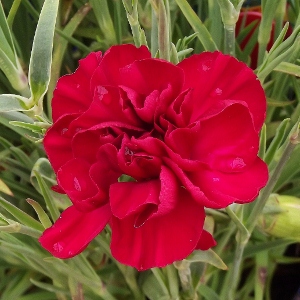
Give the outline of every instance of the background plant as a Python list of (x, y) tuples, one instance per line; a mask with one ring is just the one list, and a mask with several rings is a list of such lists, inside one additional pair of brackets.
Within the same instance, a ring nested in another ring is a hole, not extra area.
[[(0, 299), (147, 299), (270, 299), (271, 281), (277, 263), (299, 263), (299, 258), (291, 258), (284, 255), (286, 247), (300, 240), (300, 234), (290, 234), (290, 226), (299, 226), (298, 220), (282, 229), (286, 232), (285, 238), (265, 226), (268, 217), (275, 223), (288, 210), (284, 205), (288, 201), (282, 196), (269, 196), (273, 193), (295, 196), (292, 210), (299, 210), (300, 196), (299, 139), (300, 93), (299, 79), (300, 73), (299, 59), (300, 5), (298, 0), (261, 0), (262, 19), (257, 31), (248, 42), (249, 47), (242, 50), (239, 45), (251, 28), (246, 26), (235, 36), (235, 27), (242, 5), (252, 1), (222, 0), (122, 0), (108, 0), (38, 1), (21, 0), (3, 1), (0, 10), (0, 177)], [(105, 51), (113, 44), (131, 43), (148, 46), (153, 56), (169, 60), (176, 63), (192, 53), (219, 50), (234, 55), (240, 60), (250, 64), (251, 47), (257, 42), (259, 49), (257, 75), (264, 87), (268, 100), (268, 109), (266, 123), (261, 133), (260, 157), (269, 164), (270, 180), (255, 202), (244, 206), (234, 205), (219, 211), (208, 210), (207, 226), (214, 228), (214, 235), (219, 245), (212, 251), (203, 252), (197, 251), (185, 260), (164, 268), (139, 273), (112, 260), (109, 248), (109, 229), (94, 240), (84, 253), (72, 259), (64, 261), (52, 257), (39, 246), (37, 239), (42, 231), (58, 218), (60, 211), (71, 203), (65, 196), (53, 192), (51, 188), (55, 183), (55, 177), (43, 150), (41, 142), (44, 133), (51, 123), (51, 98), (57, 79), (62, 75), (74, 71), (78, 64), (78, 60), (92, 51)], [(274, 46), (266, 51), (274, 19)], [(294, 29), (290, 37), (285, 37), (288, 25), (282, 26), (286, 18)]]

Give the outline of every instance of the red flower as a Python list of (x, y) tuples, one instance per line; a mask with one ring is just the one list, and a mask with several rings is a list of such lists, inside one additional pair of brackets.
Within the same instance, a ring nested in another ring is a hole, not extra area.
[[(56, 173), (59, 189), (65, 192), (73, 203), (52, 226), (45, 231), (40, 239), (41, 244), (56, 257), (69, 258), (81, 252), (96, 235), (109, 223), (112, 230), (111, 252), (117, 260), (140, 270), (164, 266), (177, 260), (183, 259), (195, 249), (205, 250), (216, 244), (212, 236), (203, 229), (204, 217), (204, 207), (223, 208), (234, 202), (243, 203), (252, 201), (267, 181), (267, 166), (257, 157), (258, 145), (258, 134), (265, 117), (266, 103), (263, 89), (253, 72), (244, 64), (231, 57), (218, 52), (195, 55), (183, 61), (176, 66), (166, 61), (151, 58), (148, 49), (144, 46), (137, 48), (132, 45), (112, 46), (102, 57), (100, 53), (92, 53), (81, 61), (75, 73), (62, 77), (57, 84), (52, 104), (54, 125), (47, 131), (44, 141), (45, 150)], [(123, 173), (133, 178), (127, 183), (117, 181)]]

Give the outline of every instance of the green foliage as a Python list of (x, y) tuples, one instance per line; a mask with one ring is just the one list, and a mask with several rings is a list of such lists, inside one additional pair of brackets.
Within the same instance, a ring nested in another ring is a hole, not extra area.
[[(54, 258), (40, 247), (37, 237), (58, 218), (61, 211), (71, 204), (67, 196), (52, 192), (51, 187), (56, 184), (56, 178), (40, 142), (51, 123), (51, 100), (58, 77), (76, 70), (79, 60), (92, 51), (105, 51), (113, 44), (132, 43), (149, 46), (153, 56), (177, 63), (191, 54), (206, 51), (227, 51), (228, 41), (223, 29), (226, 24), (235, 25), (243, 1), (185, 0), (125, 0), (121, 1), (93, 0), (31, 0), (2, 1), (0, 8), (0, 218), (0, 300), (13, 299), (23, 300), (116, 299), (156, 300), (171, 299), (207, 299), (212, 300), (235, 299), (269, 299), (270, 282), (277, 263), (299, 263), (299, 258), (291, 258), (284, 255), (285, 248), (296, 241), (268, 235), (256, 226), (257, 219), (265, 213), (264, 208), (271, 193), (287, 194), (300, 198), (300, 167), (299, 127), (300, 103), (300, 71), (299, 58), (300, 8), (299, 1), (289, 1), (288, 19), (293, 25), (293, 33), (287, 37), (288, 25), (282, 26), (287, 0), (262, 0), (262, 21), (242, 50), (240, 45), (256, 25), (244, 26), (234, 40), (237, 58), (248, 64), (255, 45), (259, 45), (259, 65), (255, 72), (265, 89), (268, 102), (266, 123), (261, 131), (259, 156), (266, 161), (271, 172), (269, 182), (256, 201), (241, 209), (239, 205), (232, 205), (230, 209), (218, 211), (207, 209), (206, 214), (213, 219), (212, 231), (219, 245), (213, 250), (203, 251), (197, 250), (183, 261), (161, 269), (155, 269), (140, 273), (113, 260), (109, 249), (110, 233), (109, 228), (96, 238), (81, 255), (65, 261)], [(274, 17), (276, 21), (275, 32), (275, 41), (271, 49), (266, 51)], [(263, 268), (268, 270), (270, 277), (266, 283), (261, 283), (260, 272)]]

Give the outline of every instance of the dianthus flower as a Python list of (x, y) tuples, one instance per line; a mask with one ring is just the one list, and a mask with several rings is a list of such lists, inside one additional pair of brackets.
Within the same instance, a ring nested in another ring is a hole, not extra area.
[(41, 245), (58, 258), (69, 258), (83, 251), (92, 239), (98, 235), (108, 223), (112, 229), (111, 252), (118, 261), (142, 270), (154, 267), (160, 267), (185, 258), (195, 249), (205, 250), (215, 245), (214, 237), (203, 229), (205, 215), (204, 208), (223, 208), (233, 203), (251, 202), (266, 183), (268, 176), (266, 164), (257, 156), (259, 141), (258, 135), (265, 117), (266, 105), (264, 91), (252, 70), (234, 58), (218, 52), (194, 55), (175, 65), (166, 61), (152, 58), (148, 49), (144, 46), (137, 48), (132, 45), (112, 46), (103, 56), (100, 52), (92, 53), (80, 61), (79, 67), (73, 74), (64, 76), (58, 82), (52, 102), (54, 122), (44, 137), (44, 147), (57, 177), (57, 190), (67, 194), (73, 204), (63, 212), (60, 217), (40, 238)]

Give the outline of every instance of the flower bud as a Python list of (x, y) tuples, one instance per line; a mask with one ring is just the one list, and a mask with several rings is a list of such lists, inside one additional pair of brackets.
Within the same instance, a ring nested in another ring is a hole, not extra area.
[(263, 232), (267, 233), (272, 236), (282, 238), (290, 239), (300, 241), (300, 199), (293, 196), (273, 194), (270, 197), (258, 222), (258, 226)]

